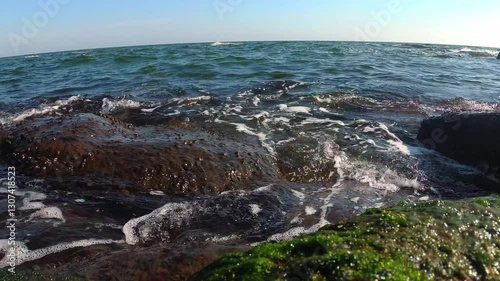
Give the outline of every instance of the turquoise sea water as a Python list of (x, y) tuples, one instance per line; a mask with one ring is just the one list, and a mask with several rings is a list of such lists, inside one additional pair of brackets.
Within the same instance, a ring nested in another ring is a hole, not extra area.
[(216, 96), (233, 96), (239, 92), (260, 87), (271, 81), (290, 80), (306, 84), (296, 94), (305, 95), (324, 93), (349, 92), (378, 99), (415, 100), (430, 102), (460, 97), (479, 101), (500, 102), (498, 91), (500, 80), (498, 76), (499, 64), (495, 58), (499, 50), (476, 47), (378, 43), (292, 42), (249, 42), (230, 44), (220, 43), (190, 44), (102, 49), (53, 53), (0, 59), (0, 95), (4, 103), (15, 103), (39, 97), (62, 97), (72, 95), (91, 97), (106, 95), (117, 97), (128, 95), (137, 100), (146, 101), (161, 101), (178, 96), (195, 96), (208, 92)]

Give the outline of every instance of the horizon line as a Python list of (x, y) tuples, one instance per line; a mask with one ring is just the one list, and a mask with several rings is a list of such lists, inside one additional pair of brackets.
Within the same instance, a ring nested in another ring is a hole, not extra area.
[(427, 45), (450, 46), (469, 47), (488, 48), (495, 49), (500, 52), (500, 47), (492, 46), (469, 45), (453, 44), (443, 43), (415, 42), (393, 41), (367, 41), (345, 40), (325, 40), (308, 39), (304, 40), (233, 40), (211, 41), (180, 42), (164, 43), (141, 44), (133, 45), (128, 45), (110, 46), (90, 48), (60, 50), (36, 53), (29, 53), (16, 55), (0, 56), (0, 59), (21, 57), (39, 55), (60, 53), (69, 52), (87, 51), (107, 49), (114, 49), (136, 47), (146, 47), (163, 46), (174, 45), (197, 44), (207, 44), (220, 42), (223, 43), (256, 43), (263, 42), (261, 43), (280, 42), (320, 42), (329, 43), (327, 42), (336, 43), (374, 43), (389, 44), (387, 43), (396, 44), (408, 44)]

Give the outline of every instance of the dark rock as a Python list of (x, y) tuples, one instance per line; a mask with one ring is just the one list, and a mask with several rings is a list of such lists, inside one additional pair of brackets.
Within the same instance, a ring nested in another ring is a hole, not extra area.
[(262, 146), (258, 140), (242, 134), (234, 134), (229, 138), (210, 133), (180, 121), (160, 126), (136, 128), (111, 118), (106, 118), (91, 114), (76, 114), (63, 117), (45, 117), (32, 120), (28, 120), (0, 131), (0, 158), (11, 165), (15, 165), (18, 171), (30, 176), (58, 178), (64, 180), (73, 177), (84, 179), (89, 188), (107, 182), (119, 183), (129, 190), (140, 191), (161, 190), (168, 194), (183, 194), (193, 192), (216, 193), (232, 189), (240, 183), (249, 180), (258, 180), (277, 176), (277, 170), (274, 160)]
[(499, 174), (500, 160), (500, 113), (482, 113), (466, 114), (448, 113), (438, 117), (434, 117), (424, 120), (421, 125), (418, 135), (419, 141), (426, 146), (439, 152), (446, 156), (468, 165), (474, 166), (483, 170), (494, 173)]
[(497, 57), (497, 59), (499, 59), (500, 61), (500, 52)]
[(277, 162), (279, 170), (283, 177), (289, 181), (294, 182), (304, 182), (302, 183), (312, 182), (335, 183), (337, 174), (336, 175), (335, 161), (329, 157), (321, 154), (320, 145), (316, 140), (310, 139), (300, 139), (300, 140), (287, 143), (281, 146), (277, 150)]
[[(73, 256), (69, 258), (67, 262), (59, 266), (50, 264), (44, 267), (46, 276), (71, 276), (77, 280), (110, 280), (133, 281), (141, 280), (146, 281), (162, 280), (169, 281), (177, 281), (186, 280), (195, 273), (222, 256), (228, 253), (246, 250), (249, 246), (241, 245), (225, 245), (210, 243), (191, 242), (179, 245), (167, 243), (146, 247), (131, 248), (119, 251), (108, 249), (104, 246), (96, 246), (78, 250), (86, 257), (78, 260)], [(27, 279), (20, 280), (53, 280), (51, 279)]]

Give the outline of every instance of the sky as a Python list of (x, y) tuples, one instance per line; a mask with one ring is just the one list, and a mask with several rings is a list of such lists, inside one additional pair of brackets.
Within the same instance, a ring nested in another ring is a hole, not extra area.
[(88, 0), (1, 0), (0, 5), (0, 57), (59, 51), (121, 46), (196, 42), (237, 41), (323, 40), (330, 41), (364, 41), (411, 42), (500, 47), (500, 0), (303, 0)]

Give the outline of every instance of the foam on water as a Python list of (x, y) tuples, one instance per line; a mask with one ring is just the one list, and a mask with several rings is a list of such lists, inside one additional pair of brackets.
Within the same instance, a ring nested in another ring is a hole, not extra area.
[(305, 213), (308, 215), (313, 215), (317, 213), (317, 210), (312, 207), (308, 206), (306, 206), (305, 209)]
[(163, 107), (161, 106), (156, 106), (158, 107), (149, 108), (145, 108), (141, 109), (141, 112), (151, 113), (155, 111), (157, 109)]
[[(16, 241), (16, 245), (13, 247), (15, 248), (16, 260), (15, 264), (20, 265), (26, 262), (31, 261), (37, 260), (44, 257), (48, 255), (58, 253), (70, 249), (83, 247), (87, 247), (95, 245), (116, 244), (120, 244), (125, 242), (121, 240), (108, 240), (89, 239), (87, 240), (83, 240), (65, 243), (62, 243), (44, 248), (30, 251), (24, 242)], [(12, 246), (8, 244), (9, 239), (0, 240), (0, 252), (3, 252), (7, 254), (0, 260), (0, 268), (4, 268), (9, 266), (9, 258), (8, 254)]]
[(322, 119), (310, 117), (311, 118), (306, 118), (305, 120), (301, 122), (301, 125), (320, 124), (331, 124), (343, 127), (347, 125), (343, 122), (338, 120), (326, 119)]
[(409, 147), (402, 142), (403, 141), (391, 140), (387, 140), (387, 143), (391, 145), (391, 148), (392, 150), (400, 152), (405, 155), (410, 155), (412, 154)]
[(260, 141), (263, 147), (266, 148), (271, 155), (275, 157), (276, 153), (271, 143), (268, 143), (268, 138), (266, 134), (260, 132), (256, 132), (251, 128), (244, 124), (238, 123), (234, 123), (218, 119), (213, 120), (217, 123), (222, 123), (229, 124), (235, 126), (237, 131), (240, 132), (253, 136), (256, 136)]
[(219, 41), (212, 43), (211, 46), (220, 46), (235, 45), (240, 45), (244, 43), (236, 42), (217, 42)]
[(483, 49), (474, 48), (476, 49), (467, 48), (464, 48), (460, 49), (451, 49), (450, 52), (452, 53), (461, 54), (465, 54), (469, 55), (473, 57), (490, 57), (495, 58), (498, 54), (498, 50), (488, 49), (481, 48)]
[(149, 214), (129, 221), (123, 226), (122, 231), (124, 234), (126, 243), (132, 245), (136, 245), (150, 238), (150, 231), (151, 227), (155, 227), (155, 220), (162, 221), (164, 217), (169, 217), (169, 224), (174, 225), (180, 225), (192, 219), (194, 206), (187, 202), (185, 203), (169, 203), (162, 207), (155, 210)]
[(261, 101), (258, 97), (254, 97), (252, 101), (252, 103), (254, 106), (258, 106)]
[(171, 99), (169, 103), (173, 103), (179, 105), (194, 105), (203, 102), (209, 101), (213, 99), (213, 97), (211, 96), (206, 95), (202, 96), (192, 97), (181, 98), (177, 98)]
[(490, 102), (483, 102), (458, 98), (456, 99), (448, 100), (444, 106), (439, 106), (435, 108), (435, 110), (445, 112), (449, 111), (456, 112), (500, 112), (500, 106), (498, 103)]
[(23, 196), (27, 195), (27, 197), (23, 198), (23, 206), (20, 207), (20, 210), (36, 210), (44, 208), (45, 206), (46, 205), (41, 202), (32, 202), (46, 199), (46, 195), (42, 193), (33, 192), (29, 191), (30, 192), (19, 192), (19, 196)]
[(29, 109), (22, 112), (16, 115), (10, 115), (6, 117), (0, 119), (0, 124), (3, 125), (8, 124), (14, 122), (20, 122), (30, 117), (48, 114), (54, 112), (58, 110), (62, 107), (69, 105), (77, 101), (81, 100), (79, 96), (73, 96), (69, 98), (64, 100), (58, 100), (53, 103), (47, 104), (42, 104), (36, 108)]
[(120, 108), (139, 108), (143, 105), (140, 103), (135, 101), (123, 99), (121, 100), (113, 100), (106, 98), (105, 97), (102, 101), (101, 112), (103, 114), (109, 114)]
[(399, 191), (401, 187), (411, 187), (417, 190), (420, 190), (424, 188), (423, 184), (419, 182), (416, 178), (414, 179), (408, 178), (387, 167), (373, 165), (363, 161), (352, 159), (342, 152), (335, 156), (335, 166), (341, 179), (346, 180), (351, 180), (368, 185), (369, 187), (390, 192), (395, 192)]
[(56, 207), (45, 207), (33, 213), (28, 217), (27, 221), (31, 221), (37, 219), (54, 219), (59, 220), (64, 223), (66, 221), (60, 209)]
[(305, 194), (296, 190), (292, 189), (291, 190), (292, 194), (298, 198), (302, 200), (304, 200), (306, 196)]
[[(365, 127), (364, 126), (363, 132), (366, 133), (378, 133), (390, 138), (395, 141), (401, 142), (401, 141), (395, 134), (390, 131), (386, 125), (380, 122), (374, 122), (376, 123), (371, 123)], [(361, 125), (367, 122), (368, 121), (362, 120), (358, 120), (354, 123)]]
[(256, 215), (260, 213), (262, 210), (258, 204), (251, 204), (248, 206), (250, 206), (252, 214)]
[[(42, 202), (37, 202), (45, 199), (48, 197), (45, 194), (31, 191), (24, 191), (17, 189), (13, 194), (18, 197), (23, 197), (22, 201), (23, 205), (18, 209), (24, 211), (35, 211), (30, 214), (26, 220), (27, 222), (32, 221), (36, 219), (54, 219), (58, 220), (63, 223), (66, 221), (60, 208), (53, 206), (47, 206)], [(7, 188), (0, 188), (0, 194), (5, 194), (10, 193)]]
[(280, 104), (279, 106), (278, 104), (278, 109), (283, 112), (293, 113), (297, 113), (310, 114), (311, 109), (309, 107), (303, 106), (289, 106), (285, 104)]
[(162, 191), (150, 191), (150, 195), (157, 196), (165, 196), (165, 193)]

